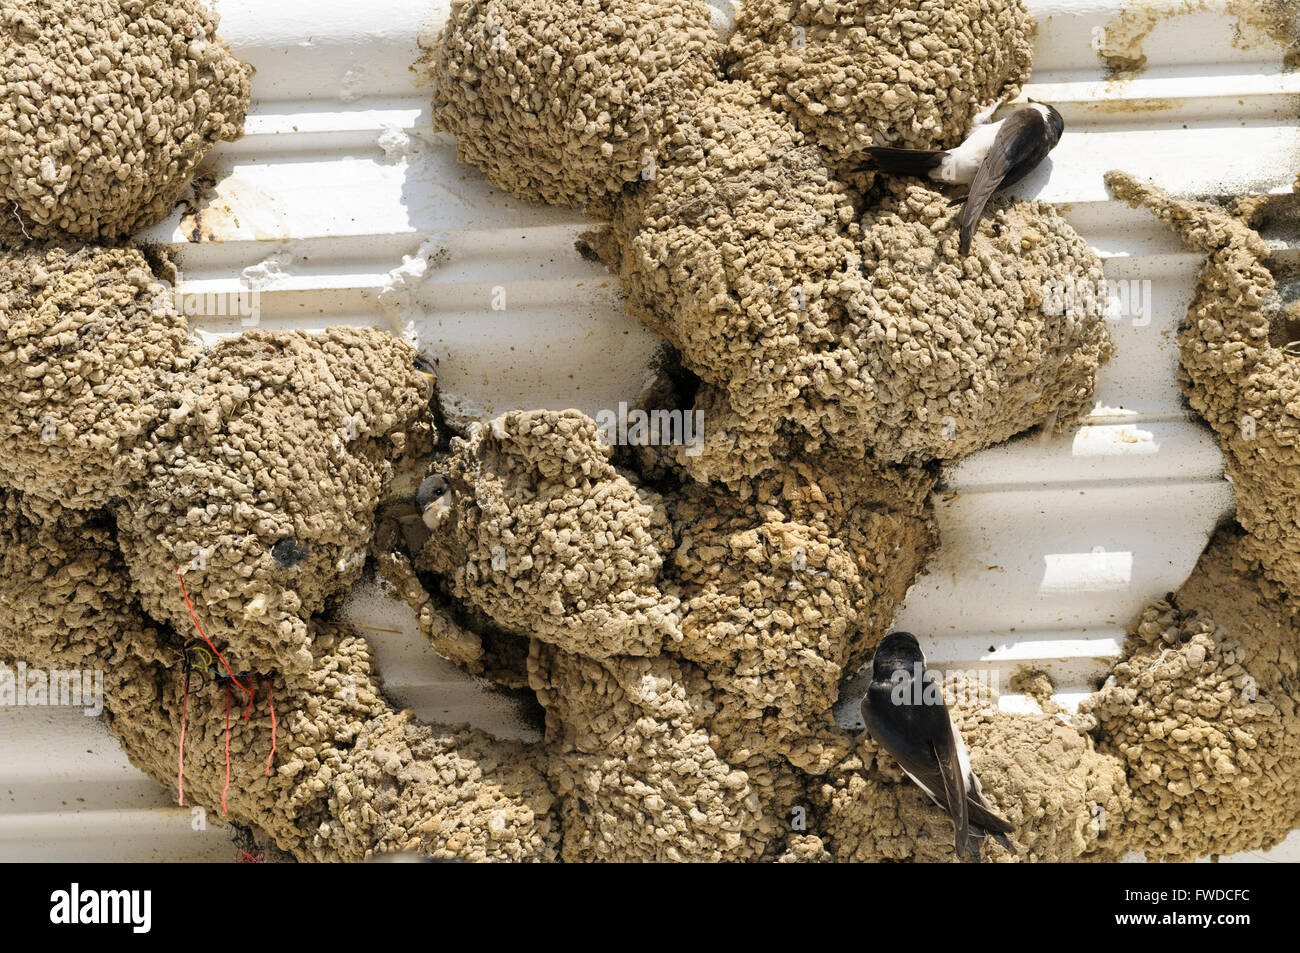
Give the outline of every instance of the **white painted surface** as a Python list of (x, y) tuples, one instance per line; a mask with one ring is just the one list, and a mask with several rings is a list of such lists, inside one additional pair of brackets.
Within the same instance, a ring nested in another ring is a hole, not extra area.
[[(1215, 523), (1232, 509), (1220, 456), (1208, 433), (1183, 410), (1176, 384), (1174, 330), (1185, 312), (1200, 262), (1148, 215), (1110, 200), (1101, 173), (1119, 167), (1187, 193), (1284, 191), (1300, 165), (1300, 130), (1293, 118), (1300, 73), (1283, 73), (1276, 44), (1233, 41), (1233, 22), (1216, 1), (1158, 24), (1143, 44), (1149, 68), (1132, 81), (1108, 81), (1091, 44), (1118, 9), (1111, 0), (1029, 0), (1040, 23), (1032, 97), (1058, 105), (1068, 130), (1050, 162), (1018, 187), (1018, 194), (1054, 202), (1105, 259), (1108, 279), (1150, 281), (1150, 322), (1114, 325), (1119, 353), (1103, 371), (1097, 411), (1087, 425), (1057, 440), (1031, 435), (971, 457), (949, 475), (938, 508), (944, 543), (927, 576), (917, 581), (896, 622), (920, 634), (935, 664), (995, 671), (1004, 687), (1019, 666), (1043, 667), (1057, 679), (1057, 700), (1071, 707), (1108, 666), (1135, 612), (1185, 578)], [(257, 0), (217, 0), (225, 40), (258, 70), (245, 139), (216, 149), (207, 167), (218, 183), (201, 219), (218, 240), (189, 243), (180, 212), (142, 236), (177, 248), (186, 292), (261, 289), (261, 325), (272, 328), (370, 324), (410, 336), (439, 366), (440, 381), (456, 420), (489, 417), (513, 407), (576, 407), (591, 413), (639, 394), (658, 344), (618, 303), (616, 285), (604, 269), (577, 256), (572, 242), (585, 223), (579, 214), (526, 204), (487, 186), (475, 169), (456, 164), (454, 144), (431, 130), (428, 95), (410, 70), (420, 30), (435, 31), (447, 7), (413, 0), (265, 4)], [(52, 858), (201, 860), (234, 856), (220, 831), (196, 835), (162, 790), (130, 769), (102, 726), (67, 710), (0, 710), (0, 860)], [(421, 644), (408, 613), (367, 589), (349, 602), (348, 617), (388, 633), (371, 632), (391, 694), (432, 721), (470, 720), (504, 734), (529, 735), (516, 706), (458, 674)], [(238, 319), (197, 318), (196, 335), (206, 340), (242, 330)], [(1295, 836), (1287, 844), (1256, 860), (1300, 859)], [(730, 22), (731, 0), (716, 0), (715, 26)], [(1006, 707), (1026, 711), (1033, 702), (1008, 695)], [(496, 290), (505, 289), (507, 310), (489, 307)]]
[(197, 815), (188, 807), (177, 807), (173, 793), (165, 790), (128, 764), (117, 741), (100, 720), (86, 717), (78, 708), (56, 708), (0, 707), (0, 861), (50, 862), (59, 861), (233, 861), (237, 852), (214, 814)]

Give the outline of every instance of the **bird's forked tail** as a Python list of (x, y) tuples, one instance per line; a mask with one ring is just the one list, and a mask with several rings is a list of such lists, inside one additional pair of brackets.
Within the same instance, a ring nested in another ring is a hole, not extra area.
[(992, 836), (1004, 849), (1013, 854), (1018, 853), (1007, 835), (1014, 832), (1013, 825), (989, 809), (978, 792), (972, 792), (967, 802), (970, 821), (970, 835), (966, 843), (956, 845), (959, 858), (965, 854), (978, 863), (980, 855), (980, 846), (985, 836)]
[(938, 150), (916, 150), (888, 147), (870, 147), (866, 150), (870, 159), (862, 167), (894, 174), (924, 177), (939, 164), (949, 153)]

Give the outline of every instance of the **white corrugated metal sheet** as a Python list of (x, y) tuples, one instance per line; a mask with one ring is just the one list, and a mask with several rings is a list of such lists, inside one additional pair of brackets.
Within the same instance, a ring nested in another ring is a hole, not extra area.
[[(1149, 324), (1114, 324), (1119, 353), (1104, 370), (1092, 418), (1062, 439), (1027, 437), (973, 456), (949, 474), (939, 508), (943, 547), (902, 608), (898, 623), (922, 635), (934, 662), (996, 671), (1004, 690), (1021, 665), (1052, 673), (1061, 702), (1074, 703), (1116, 653), (1126, 625), (1144, 605), (1179, 585), (1233, 499), (1209, 433), (1183, 409), (1175, 378), (1175, 328), (1185, 313), (1200, 262), (1149, 216), (1109, 199), (1101, 173), (1119, 167), (1187, 194), (1286, 191), (1300, 166), (1300, 130), (1295, 119), (1300, 73), (1283, 71), (1284, 42), (1227, 12), (1246, 5), (1228, 1), (1143, 3), (1123, 22), (1119, 4), (1105, 0), (1028, 0), (1040, 25), (1030, 96), (1058, 105), (1068, 130), (1051, 160), (1017, 191), (1055, 203), (1104, 258), (1109, 280), (1136, 280), (1151, 304)], [(514, 407), (577, 407), (591, 413), (637, 396), (645, 383), (657, 341), (624, 313), (609, 273), (575, 254), (573, 240), (586, 224), (577, 213), (528, 205), (488, 187), (474, 169), (456, 164), (454, 144), (431, 129), (428, 96), (411, 71), (420, 32), (437, 30), (447, 0), (376, 0), (370, 3), (216, 0), (226, 42), (257, 71), (245, 139), (217, 148), (205, 170), (214, 184), (198, 203), (140, 237), (176, 248), (187, 293), (260, 288), (262, 327), (373, 325), (411, 334), (439, 365), (440, 384), (455, 419), (491, 416)], [(0, 712), (0, 859), (232, 859), (235, 853), (220, 831), (191, 832), (189, 810), (167, 807), (167, 794), (131, 770), (101, 725), (76, 711)], [(373, 587), (353, 595), (347, 614), (371, 629), (392, 694), (430, 720), (470, 720), (502, 735), (532, 737), (512, 703), (461, 676), (423, 645), (408, 612)], [(1137, 47), (1147, 56), (1146, 70), (1129, 79), (1110, 78), (1098, 53)], [(239, 333), (239, 319), (199, 317), (191, 323), (204, 336)], [(1262, 859), (1300, 858), (1295, 836)], [(508, 311), (488, 307), (495, 286), (509, 290)], [(1008, 694), (1008, 707), (1033, 707), (1033, 701)], [(723, 23), (730, 4), (715, 0)]]

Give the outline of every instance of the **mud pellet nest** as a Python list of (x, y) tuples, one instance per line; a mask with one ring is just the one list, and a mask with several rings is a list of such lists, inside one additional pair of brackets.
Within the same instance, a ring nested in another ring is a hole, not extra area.
[(839, 0), (813, 3), (782, 0), (745, 0), (728, 50), (734, 60), (728, 75), (751, 82), (767, 102), (789, 114), (799, 129), (814, 138), (835, 163), (860, 158), (866, 145), (890, 145), (908, 148), (948, 148), (958, 143), (974, 113), (990, 100), (1015, 97), (1030, 73), (1034, 22), (1021, 0), (958, 0), (940, 3), (924, 0)]
[[(479, 860), (951, 859), (951, 825), (874, 745), (835, 728), (831, 714), (843, 677), (867, 660), (936, 540), (929, 498), (942, 464), (1054, 418), (1059, 426), (1085, 412), (1109, 343), (1099, 306), (1059, 315), (1043, 308), (1052, 277), (1100, 279), (1099, 260), (1049, 206), (1020, 202), (995, 211), (960, 261), (950, 211), (928, 186), (891, 181), (864, 195), (838, 178), (832, 167), (863, 137), (931, 146), (959, 137), (982, 99), (1018, 88), (1028, 70), (1027, 18), (1019, 2), (837, 3), (818, 11), (753, 4), (733, 44), (729, 79), (703, 3), (459, 2), (432, 58), (436, 117), (496, 185), (533, 200), (591, 205), (605, 226), (589, 240), (619, 276), (633, 309), (676, 346), (695, 383), (678, 397), (710, 410), (705, 452), (694, 460), (667, 448), (614, 451), (580, 412), (515, 411), (441, 447), (411, 347), (380, 331), (334, 328), (318, 335), (253, 331), (202, 352), (175, 311), (150, 302), (151, 267), (132, 250), (30, 248), (5, 260), (0, 279), (10, 351), (0, 365), (0, 400), (18, 411), (9, 431), (20, 451), (0, 466), (0, 658), (107, 667), (105, 715), (133, 762), (164, 784), (174, 783), (180, 718), (191, 719), (190, 797), (255, 827), (299, 860), (359, 860), (390, 849)], [(1112, 678), (1076, 718), (1003, 713), (987, 692), (954, 707), (988, 797), (1014, 824), (1018, 860), (1116, 859), (1131, 848), (1168, 858), (1271, 844), (1295, 824), (1295, 622), (1255, 570), (1259, 525), (1234, 541), (1230, 573), (1216, 548), (1175, 598), (1144, 613)], [(418, 610), (430, 640), (469, 671), (532, 690), (545, 712), (545, 739), (533, 746), (499, 741), (469, 728), (422, 726), (387, 703), (366, 641), (323, 615), (372, 557)], [(423, 521), (432, 533), (412, 562), (400, 553), (390, 513), (374, 528), (397, 468), (420, 461), (442, 482)], [(178, 570), (192, 582), (194, 609), (239, 672), (208, 671), (188, 696), (192, 616), (179, 591)], [(214, 22), (202, 14), (203, 36), (180, 32), (138, 0), (121, 8), (180, 58), (206, 55)], [(777, 57), (761, 43), (805, 24), (810, 53)], [(10, 2), (2, 22), (37, 43), (43, 21)], [(221, 692), (247, 694), (250, 717), (225, 728)], [(156, 214), (159, 195), (133, 195), (119, 222)], [(1232, 700), (1250, 677), (1265, 703)], [(271, 700), (280, 705), (278, 748), (271, 748)], [(1201, 596), (1242, 590), (1226, 607)], [(129, 371), (110, 380), (106, 359)]]
[(492, 184), (529, 201), (578, 206), (617, 191), (626, 183), (651, 174), (659, 139), (673, 114), (715, 76), (723, 49), (710, 24), (710, 8), (701, 0), (490, 0), (483, 2), (455, 0), (447, 28), (424, 62), (434, 81), (435, 126), (456, 136), (459, 159), (479, 166)]
[(181, 568), (210, 635), (225, 644), (232, 663), (253, 671), (303, 671), (310, 664), (308, 618), (332, 595), (346, 590), (362, 574), (381, 490), (411, 436), (428, 429), (425, 380), (414, 367), (412, 346), (381, 330), (338, 327), (320, 333), (251, 331), (215, 346), (181, 384), (177, 408), (153, 435), (149, 470), (114, 507), (122, 548), (146, 610), (182, 630), (191, 619), (175, 570)]
[(1236, 529), (1219, 533), (1175, 597), (1149, 606), (1131, 630), (1123, 655), (1103, 689), (1080, 704), (1080, 712), (1095, 718), (1100, 748), (1124, 759), (1133, 796), (1126, 821), (1130, 846), (1153, 860), (1181, 861), (1272, 847), (1300, 824), (1300, 648), (1296, 613), (1286, 593), (1265, 578), (1250, 556), (1249, 536)]
[(164, 218), (187, 185), (192, 173), (217, 142), (238, 138), (249, 103), (251, 67), (238, 61), (215, 36), (219, 18), (195, 0), (3, 0), (0, 4), (0, 226), (0, 243), (12, 247), (24, 241), (77, 239), (112, 243)]
[(839, 354), (841, 366), (859, 368), (859, 380), (870, 382), (872, 391), (846, 394), (838, 403), (843, 411), (821, 426), (828, 432), (852, 436), (863, 426), (861, 439), (880, 457), (896, 462), (930, 459), (954, 460), (1047, 421), (1059, 432), (1090, 410), (1099, 367), (1114, 353), (1101, 299), (1080, 297), (1067, 308), (1057, 306), (1056, 284), (1066, 275), (1080, 287), (1102, 287), (1104, 280), (1100, 259), (1053, 208), (1040, 202), (1018, 202), (996, 212), (965, 262), (958, 257), (955, 226), (961, 211), (926, 186), (894, 182), (862, 222), (862, 283), (845, 291), (854, 343)]
[(431, 506), (435, 530), (417, 565), (449, 577), (453, 594), (484, 611), (499, 625), (590, 656), (657, 654), (664, 642), (681, 641), (678, 600), (663, 593), (657, 584), (665, 553), (674, 546), (668, 518), (658, 494), (637, 489), (608, 462), (609, 449), (598, 442), (595, 422), (574, 410), (565, 413), (511, 412), (485, 426), (476, 426), (467, 441), (456, 441), (445, 492)]
[(179, 403), (178, 388), (199, 358), (202, 349), (190, 340), (185, 319), (176, 313), (145, 257), (138, 250), (86, 247), (70, 251), (59, 248), (25, 250), (0, 258), (0, 401), (8, 408), (0, 422), (0, 438), (7, 450), (0, 458), (0, 480), (40, 500), (76, 509), (102, 506), (144, 475), (147, 467), (147, 438)]
[[(140, 611), (109, 520), (102, 514), (65, 513), (55, 520), (31, 511), (21, 496), (0, 489), (0, 661), (24, 660), (33, 667), (98, 669), (102, 672), (104, 716), (132, 763), (167, 788), (183, 806), (207, 808), (209, 816), (250, 826), (295, 858), (304, 861), (358, 861), (391, 851), (468, 860), (554, 860), (560, 843), (555, 800), (536, 764), (537, 747), (499, 741), (473, 729), (423, 726), (385, 701), (369, 644), (343, 627), (312, 621), (310, 663), (302, 673), (222, 679), (183, 666), (186, 638)], [(227, 695), (248, 715), (226, 719)]]
[(849, 189), (827, 169), (815, 145), (744, 83), (730, 82), (710, 87), (681, 121), (666, 147), (655, 179), (598, 208), (607, 221), (586, 239), (621, 280), (631, 312), (674, 344), (685, 366), (704, 381), (695, 405), (706, 413), (704, 453), (677, 460), (697, 477), (733, 484), (773, 468), (779, 459), (830, 457), (912, 464), (958, 458), (1046, 422), (1062, 430), (1089, 409), (1098, 369), (1113, 353), (1101, 298), (1081, 296), (1067, 309), (1054, 309), (1053, 282), (1103, 283), (1100, 259), (1057, 212), (1043, 203), (1019, 202), (999, 210), (979, 230), (970, 257), (957, 255), (956, 224), (959, 214), (941, 194), (912, 180), (890, 180), (859, 214)]

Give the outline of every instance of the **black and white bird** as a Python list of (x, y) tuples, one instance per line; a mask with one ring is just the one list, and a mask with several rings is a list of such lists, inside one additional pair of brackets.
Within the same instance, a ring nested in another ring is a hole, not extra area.
[(1063, 118), (1053, 106), (1029, 100), (1029, 105), (1016, 109), (1004, 119), (992, 123), (991, 117), (999, 104), (995, 104), (976, 117), (974, 129), (961, 145), (951, 150), (915, 150), (886, 147), (868, 147), (871, 162), (865, 167), (894, 174), (926, 176), (935, 181), (970, 186), (967, 194), (952, 203), (965, 202), (960, 234), (960, 254), (969, 254), (970, 242), (988, 201), (996, 192), (1019, 181), (1043, 161), (1060, 140), (1064, 127)]
[(971, 770), (968, 753), (957, 727), (952, 723), (936, 676), (926, 671), (924, 656), (914, 635), (902, 631), (889, 634), (878, 646), (874, 655), (872, 679), (860, 706), (870, 736), (896, 760), (907, 776), (952, 817), (955, 828), (955, 842), (959, 860), (964, 852), (978, 862), (983, 838), (992, 834), (1008, 851), (1015, 851), (1006, 835), (1013, 832), (1013, 827), (984, 804), (980, 782)]

